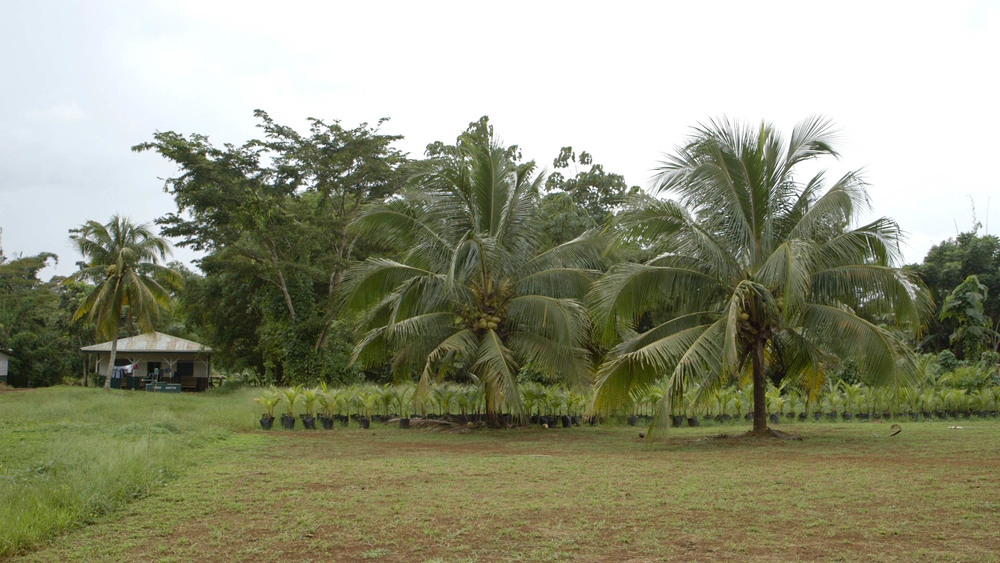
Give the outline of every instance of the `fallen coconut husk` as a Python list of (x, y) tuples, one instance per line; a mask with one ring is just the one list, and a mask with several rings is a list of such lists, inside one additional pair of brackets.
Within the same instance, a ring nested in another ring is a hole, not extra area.
[(892, 431), (890, 434), (883, 436), (873, 433), (872, 436), (877, 437), (891, 437), (897, 435), (901, 432), (901, 426), (898, 424), (893, 424), (888, 428)]

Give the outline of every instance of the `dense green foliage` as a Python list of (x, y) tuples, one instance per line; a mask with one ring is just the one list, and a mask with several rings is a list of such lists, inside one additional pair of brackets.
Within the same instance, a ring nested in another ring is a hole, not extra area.
[(177, 164), (182, 174), (167, 180), (165, 189), (174, 196), (179, 210), (159, 220), (166, 235), (180, 238), (179, 244), (207, 252), (200, 265), (205, 277), (180, 298), (189, 315), (186, 320), (218, 352), (217, 361), (233, 370), (251, 370), (268, 380), (281, 383), (323, 380), (342, 381), (356, 380), (361, 375), (347, 366), (349, 324), (342, 320), (333, 301), (334, 292), (348, 266), (375, 251), (368, 240), (347, 232), (348, 225), (367, 203), (382, 201), (397, 190), (398, 168), (406, 159), (392, 144), (400, 137), (383, 134), (364, 123), (352, 129), (312, 118), (306, 136), (274, 122), (265, 112), (257, 112), (264, 138), (251, 140), (239, 146), (214, 147), (204, 135), (185, 136), (172, 132), (157, 132), (153, 141), (135, 146), (134, 151), (153, 150)]
[[(867, 194), (857, 174), (849, 171), (827, 188), (821, 172), (803, 182), (794, 176), (801, 164), (834, 155), (830, 122), (816, 118), (798, 124), (787, 141), (767, 123), (754, 127), (719, 120), (697, 128), (690, 142), (677, 150), (660, 168), (656, 189), (678, 196), (678, 202), (643, 198), (621, 215), (622, 235), (643, 241), (658, 254), (643, 264), (617, 264), (594, 285), (591, 296), (599, 337), (614, 347), (597, 374), (598, 408), (615, 408), (633, 401), (637, 393), (667, 374), (669, 385), (661, 412), (669, 413), (677, 395), (694, 386), (705, 395), (735, 379), (751, 378), (754, 391), (754, 433), (766, 432), (766, 381), (788, 382), (815, 395), (837, 358), (853, 357), (873, 382), (898, 386), (909, 383), (913, 369), (908, 346), (890, 327), (919, 334), (930, 306), (921, 284), (893, 265), (899, 258), (897, 224), (885, 218), (855, 227), (858, 212), (867, 208)], [(679, 314), (642, 333), (635, 332), (642, 314), (670, 302)]]
[[(994, 333), (1000, 325), (1000, 238), (994, 235), (980, 235), (977, 226), (971, 231), (962, 233), (931, 248), (921, 264), (908, 266), (917, 272), (931, 291), (936, 304), (943, 305), (950, 295), (971, 276), (975, 276), (982, 288), (975, 291), (983, 296), (980, 300), (983, 325), (988, 321)], [(956, 339), (955, 335), (962, 321), (957, 315), (937, 315), (919, 346), (923, 351), (936, 353), (948, 349), (963, 357), (970, 343), (964, 335)], [(996, 351), (1000, 343), (1000, 339), (987, 333), (978, 345)]]
[[(598, 365), (601, 385), (617, 377), (636, 392), (610, 393), (598, 405), (623, 407), (665, 373), (674, 373), (677, 396), (702, 388), (708, 393), (752, 376), (757, 358), (767, 381), (784, 395), (820, 392), (829, 379), (850, 383), (912, 379), (914, 370), (906, 352), (919, 344), (908, 340), (925, 320), (932, 321), (918, 349), (950, 353), (956, 367), (995, 363), (1000, 305), (1000, 241), (975, 229), (934, 247), (922, 264), (909, 267), (928, 285), (937, 310), (933, 311), (911, 275), (895, 269), (897, 228), (889, 218), (859, 226), (851, 223), (867, 203), (862, 182), (850, 172), (824, 190), (819, 179), (792, 176), (799, 162), (834, 155), (821, 120), (799, 128), (785, 144), (767, 127), (727, 132), (708, 126), (663, 167), (658, 188), (677, 202), (647, 196), (583, 152), (566, 145), (552, 161), (554, 172), (546, 177), (514, 146), (493, 140), (487, 117), (474, 122), (456, 143), (431, 142), (423, 159), (411, 160), (394, 146), (401, 137), (380, 132), (383, 123), (353, 127), (313, 118), (302, 133), (258, 111), (260, 137), (238, 144), (213, 145), (205, 135), (159, 132), (133, 150), (155, 152), (179, 167), (165, 185), (178, 207), (158, 221), (164, 235), (204, 253), (195, 272), (177, 264), (141, 272), (172, 305), (155, 319), (157, 329), (213, 346), (215, 368), (254, 383), (343, 385), (420, 379), (425, 388), (443, 379), (489, 387), (496, 412), (529, 412), (517, 388), (528, 382), (566, 381), (586, 390)], [(83, 367), (78, 348), (101, 339), (93, 322), (70, 322), (110, 271), (92, 262), (71, 280), (40, 281), (37, 274), (53, 255), (0, 259), (0, 347), (11, 351), (11, 383), (38, 387), (79, 375)], [(117, 336), (132, 335), (149, 317), (127, 306), (99, 320), (120, 323)], [(681, 348), (665, 341), (694, 337), (700, 327), (714, 327), (684, 361), (674, 363)], [(831, 326), (860, 338), (828, 339)], [(585, 314), (583, 296), (590, 291), (591, 310)], [(767, 410), (759, 384), (756, 400)]]
[(459, 364), (484, 387), (487, 413), (525, 413), (517, 388), (518, 371), (525, 365), (577, 385), (587, 377), (586, 312), (580, 301), (596, 273), (601, 241), (586, 234), (541, 252), (537, 232), (541, 177), (533, 161), (521, 162), (517, 148), (501, 146), (486, 120), (477, 121), (453, 146), (435, 145), (429, 152), (436, 155), (410, 167), (410, 184), (402, 197), (368, 209), (355, 221), (354, 228), (362, 235), (400, 250), (401, 259), (370, 258), (348, 271), (342, 290), (343, 303), (351, 310), (360, 310), (362, 335), (353, 356), (365, 366), (380, 365), (390, 358), (397, 377), (409, 379), (415, 373), (425, 386)]
[(86, 288), (85, 284), (70, 282), (62, 283), (57, 279), (46, 283), (38, 279), (39, 273), (56, 255), (45, 253), (28, 257), (7, 258), (0, 248), (0, 351), (10, 355), (9, 384), (19, 386), (44, 386), (61, 382), (65, 378), (81, 372), (83, 358), (78, 348), (92, 343), (95, 327), (86, 323), (72, 323), (72, 315), (82, 300)]
[(112, 341), (111, 351), (105, 374), (105, 388), (109, 388), (117, 350), (117, 341), (122, 327), (121, 318), (125, 318), (129, 335), (137, 334), (134, 325), (147, 332), (154, 330), (154, 318), (158, 317), (161, 310), (170, 307), (170, 294), (158, 281), (174, 282), (179, 274), (160, 264), (170, 252), (169, 241), (153, 233), (148, 225), (136, 225), (127, 218), (116, 215), (105, 225), (92, 220), (70, 232), (77, 248), (86, 259), (81, 268), (71, 279), (88, 281), (94, 283), (72, 317), (74, 321), (84, 318), (94, 323), (99, 335)]

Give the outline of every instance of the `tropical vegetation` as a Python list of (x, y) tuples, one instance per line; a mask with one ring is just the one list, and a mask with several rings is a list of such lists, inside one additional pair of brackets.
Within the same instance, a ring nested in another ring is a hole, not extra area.
[[(826, 372), (842, 358), (854, 358), (873, 383), (901, 388), (913, 380), (914, 366), (908, 343), (896, 330), (918, 336), (930, 311), (930, 300), (918, 279), (899, 268), (899, 228), (886, 217), (855, 227), (858, 214), (868, 206), (864, 184), (857, 172), (848, 172), (827, 187), (822, 172), (803, 180), (794, 174), (806, 163), (836, 154), (830, 122), (816, 117), (799, 124), (786, 139), (768, 123), (752, 126), (720, 119), (697, 128), (691, 140), (661, 164), (654, 190), (676, 196), (677, 201), (645, 197), (634, 200), (617, 221), (622, 235), (652, 248), (655, 257), (641, 264), (616, 264), (594, 286), (590, 295), (599, 337), (609, 345), (617, 342), (597, 373), (597, 408), (611, 408), (628, 403), (643, 389), (667, 374), (669, 385), (660, 410), (669, 414), (673, 397), (694, 386), (705, 396), (734, 379), (749, 378), (753, 384), (753, 433), (767, 433), (766, 382), (788, 382), (814, 396), (824, 383)], [(643, 331), (643, 315), (669, 304), (672, 316)]]
[(151, 331), (160, 309), (170, 307), (170, 294), (160, 283), (175, 283), (179, 276), (176, 272), (159, 263), (171, 252), (169, 240), (154, 234), (149, 225), (136, 225), (126, 217), (114, 215), (107, 224), (91, 221), (72, 231), (72, 240), (86, 261), (71, 279), (88, 281), (94, 284), (73, 315), (73, 321), (86, 317), (95, 324), (98, 334), (112, 341), (109, 361), (106, 367), (105, 388), (109, 389), (116, 356), (121, 320), (125, 318), (130, 336), (136, 334), (134, 323), (145, 331)]
[[(313, 118), (301, 132), (257, 111), (261, 136), (239, 144), (213, 145), (207, 135), (158, 132), (134, 150), (155, 152), (179, 168), (164, 186), (178, 206), (153, 227), (91, 221), (70, 232), (86, 261), (72, 278), (38, 279), (55, 254), (0, 256), (0, 350), (10, 354), (11, 384), (32, 387), (77, 381), (88, 370), (79, 347), (151, 328), (205, 343), (214, 349), (213, 369), (247, 385), (334, 389), (310, 403), (321, 421), (327, 412), (379, 415), (389, 405), (418, 415), (442, 383), (478, 386), (494, 421), (546, 416), (542, 389), (561, 384), (576, 397), (597, 397), (583, 411), (654, 416), (665, 422), (738, 404), (762, 433), (769, 416), (808, 404), (811, 414), (833, 395), (859, 384), (902, 401), (921, 380), (921, 364), (910, 352), (934, 354), (942, 373), (964, 373), (997, 363), (1000, 244), (978, 225), (934, 247), (922, 263), (899, 269), (898, 228), (888, 217), (858, 224), (867, 207), (866, 185), (854, 171), (832, 178), (804, 172), (836, 156), (831, 125), (820, 117), (806, 121), (784, 138), (771, 125), (749, 126), (720, 119), (696, 128), (690, 140), (664, 161), (651, 196), (600, 164), (589, 152), (565, 145), (551, 162), (551, 174), (496, 137), (487, 118), (473, 122), (455, 143), (433, 142), (419, 159), (397, 148), (401, 136), (384, 133), (385, 121), (354, 126)], [(166, 237), (204, 253), (196, 271), (177, 263), (164, 264)], [(396, 398), (372, 390), (405, 381), (419, 384)], [(345, 389), (366, 387), (366, 399), (346, 398)], [(113, 249), (136, 243), (146, 258)], [(117, 243), (133, 227), (134, 241)]]
[(358, 325), (361, 333), (352, 358), (368, 368), (390, 361), (395, 377), (406, 379), (416, 372), (423, 387), (459, 366), (484, 388), (486, 411), (496, 424), (499, 413), (526, 414), (516, 381), (520, 368), (528, 365), (554, 379), (580, 386), (588, 376), (587, 317), (581, 300), (597, 273), (601, 241), (588, 233), (539, 253), (537, 224), (540, 190), (544, 180), (533, 161), (520, 162), (518, 147), (503, 147), (485, 120), (474, 124), (453, 146), (440, 146), (430, 159), (409, 167), (409, 187), (400, 197), (367, 209), (353, 222), (354, 231), (377, 243), (400, 249), (400, 258), (371, 257), (348, 271), (340, 291), (345, 309), (362, 311)]

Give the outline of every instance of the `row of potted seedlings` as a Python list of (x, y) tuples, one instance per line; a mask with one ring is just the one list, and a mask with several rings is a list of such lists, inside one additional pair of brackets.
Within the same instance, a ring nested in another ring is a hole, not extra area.
[[(323, 385), (316, 388), (290, 387), (265, 389), (253, 400), (265, 409), (259, 422), (264, 430), (271, 429), (276, 421), (276, 411), (283, 406), (280, 422), (282, 428), (293, 429), (299, 420), (305, 429), (316, 429), (318, 422), (324, 429), (333, 429), (336, 423), (346, 426), (353, 420), (362, 428), (368, 428), (373, 420), (384, 422), (396, 418), (402, 428), (408, 427), (411, 417), (443, 419), (462, 424), (484, 420), (485, 399), (481, 388), (473, 385), (442, 384), (434, 386), (423, 392), (419, 392), (416, 385), (359, 385), (334, 390)], [(588, 396), (572, 392), (562, 386), (547, 386), (529, 383), (520, 387), (527, 422), (551, 427), (581, 425), (589, 400)], [(512, 415), (502, 415), (508, 424), (515, 423)]]
[[(925, 388), (881, 389), (841, 381), (826, 386), (813, 398), (798, 390), (771, 386), (766, 393), (766, 402), (770, 423), (816, 420), (866, 421), (873, 419), (898, 419), (919, 420), (923, 419), (996, 418), (1000, 409), (1000, 387), (986, 386), (974, 389), (952, 388), (940, 385)], [(752, 388), (732, 386), (713, 391), (703, 398), (692, 391), (677, 399), (671, 409), (671, 426), (698, 426), (702, 421), (711, 420), (717, 423), (752, 420), (753, 416)], [(635, 409), (629, 420), (630, 424), (651, 420), (666, 391), (666, 386), (662, 384), (648, 389), (636, 399)]]
[[(283, 428), (293, 429), (299, 419), (305, 429), (333, 428), (335, 424), (347, 425), (353, 420), (366, 429), (373, 420), (385, 422), (397, 417), (401, 427), (407, 427), (411, 417), (446, 419), (459, 423), (483, 420), (485, 405), (482, 389), (474, 385), (440, 384), (419, 393), (415, 384), (401, 385), (358, 385), (334, 390), (323, 385), (316, 388), (267, 388), (254, 400), (265, 408), (260, 423), (265, 430), (273, 427), (276, 408), (285, 406), (280, 422)], [(963, 389), (941, 386), (895, 390), (874, 388), (842, 382), (827, 385), (812, 398), (799, 390), (771, 386), (765, 395), (771, 423), (816, 420), (866, 421), (874, 418), (937, 419), (981, 417), (996, 417), (1000, 406), (1000, 387), (986, 386), (976, 389)], [(676, 426), (697, 426), (707, 420), (722, 424), (753, 419), (751, 387), (728, 386), (700, 396), (693, 390), (676, 399), (671, 407), (671, 425)], [(563, 386), (527, 382), (519, 387), (527, 423), (568, 427), (584, 423), (597, 424), (601, 417), (586, 417), (590, 396), (572, 391)], [(636, 397), (634, 409), (627, 418), (629, 424), (649, 423), (667, 390), (665, 383), (650, 387)], [(514, 422), (510, 415), (504, 415), (508, 423)]]

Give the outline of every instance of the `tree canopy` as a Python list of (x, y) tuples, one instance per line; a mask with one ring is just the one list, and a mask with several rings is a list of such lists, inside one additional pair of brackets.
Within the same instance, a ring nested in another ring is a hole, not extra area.
[[(597, 373), (597, 407), (619, 407), (664, 376), (670, 381), (660, 412), (669, 413), (672, 400), (692, 385), (705, 393), (738, 378), (751, 378), (754, 392), (754, 433), (768, 433), (765, 398), (766, 380), (789, 380), (815, 394), (836, 357), (854, 357), (875, 384), (902, 384), (913, 371), (908, 345), (882, 322), (918, 335), (930, 311), (930, 301), (918, 279), (893, 266), (899, 258), (897, 225), (885, 217), (857, 227), (851, 226), (868, 202), (864, 184), (856, 172), (848, 172), (826, 187), (822, 172), (802, 182), (794, 175), (802, 163), (837, 154), (832, 146), (833, 132), (829, 121), (816, 117), (798, 124), (787, 139), (766, 122), (756, 127), (720, 119), (696, 128), (690, 141), (662, 162), (655, 189), (678, 197), (676, 202), (643, 197), (634, 200), (621, 218), (622, 236), (638, 239), (659, 254), (646, 262), (617, 264), (592, 287), (591, 302), (599, 336), (607, 343), (618, 342)], [(641, 315), (666, 303), (676, 306), (677, 315), (642, 333), (635, 331)]]
[(220, 352), (220, 361), (237, 369), (250, 368), (278, 383), (328, 379), (337, 371), (344, 378), (345, 352), (339, 341), (349, 337), (333, 301), (334, 292), (350, 262), (366, 257), (374, 248), (346, 229), (367, 202), (380, 201), (397, 190), (398, 168), (406, 159), (392, 144), (402, 137), (380, 133), (381, 119), (375, 127), (364, 123), (352, 128), (311, 118), (307, 135), (275, 122), (265, 111), (256, 111), (264, 137), (239, 145), (213, 146), (206, 135), (157, 132), (151, 141), (134, 146), (133, 151), (155, 151), (178, 165), (181, 174), (166, 181), (165, 189), (174, 196), (178, 210), (158, 220), (166, 235), (181, 238), (179, 244), (208, 252), (200, 264), (206, 280), (197, 286), (199, 303), (190, 303), (189, 310), (201, 309), (197, 320), (207, 327), (205, 336)]
[(106, 374), (105, 388), (109, 388), (114, 365), (122, 316), (124, 315), (130, 336), (136, 334), (132, 323), (136, 323), (145, 331), (153, 331), (155, 319), (162, 308), (169, 308), (170, 294), (157, 280), (171, 280), (177, 274), (160, 264), (171, 251), (169, 241), (153, 233), (149, 225), (135, 224), (128, 218), (114, 214), (106, 225), (92, 220), (72, 231), (72, 239), (86, 261), (72, 279), (89, 281), (95, 283), (72, 316), (75, 321), (85, 317), (95, 323), (98, 335), (112, 340), (111, 352)]
[(517, 386), (519, 368), (526, 365), (570, 382), (584, 380), (589, 369), (586, 349), (587, 319), (581, 300), (596, 272), (600, 243), (598, 238), (583, 236), (539, 253), (537, 235), (538, 204), (544, 179), (532, 161), (522, 162), (516, 146), (501, 145), (485, 118), (472, 124), (455, 145), (431, 144), (427, 160), (409, 166), (409, 185), (401, 197), (369, 208), (353, 224), (357, 233), (401, 250), (401, 259), (370, 258), (348, 271), (341, 298), (349, 308), (363, 311), (359, 327), (363, 334), (354, 351), (354, 358), (365, 365), (376, 365), (391, 357), (393, 369), (404, 377), (415, 371), (425, 385), (460, 363), (485, 389), (488, 413), (496, 424), (498, 413), (524, 414)]

